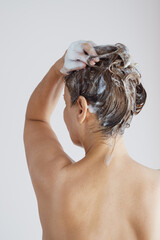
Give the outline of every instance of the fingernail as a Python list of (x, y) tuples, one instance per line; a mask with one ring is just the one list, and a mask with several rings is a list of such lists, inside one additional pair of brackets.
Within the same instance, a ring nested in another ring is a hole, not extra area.
[(97, 56), (94, 60), (97, 62), (100, 61), (100, 60)]
[(91, 65), (95, 65), (95, 62), (91, 61), (90, 63)]

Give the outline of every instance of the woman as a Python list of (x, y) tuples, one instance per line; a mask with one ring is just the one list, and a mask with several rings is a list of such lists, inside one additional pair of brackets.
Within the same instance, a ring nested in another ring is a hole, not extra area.
[[(104, 45), (98, 46), (91, 41), (80, 40), (72, 43), (63, 56), (55, 63), (35, 90), (32, 95), (27, 108), (24, 133), (24, 140), (27, 160), (30, 173), (38, 202), (39, 213), (43, 231), (43, 240), (82, 240), (120, 240), (129, 239), (160, 240), (159, 226), (160, 222), (160, 172), (142, 165), (131, 158), (126, 149), (123, 136), (125, 128), (129, 127), (133, 116), (140, 112), (145, 103), (147, 95), (140, 81), (141, 76), (132, 61), (126, 46), (120, 43), (113, 45)], [(66, 105), (64, 111), (64, 119), (73, 143), (84, 148), (85, 156), (79, 162), (74, 162), (64, 151), (50, 125), (50, 118), (56, 104), (64, 86), (64, 98)]]

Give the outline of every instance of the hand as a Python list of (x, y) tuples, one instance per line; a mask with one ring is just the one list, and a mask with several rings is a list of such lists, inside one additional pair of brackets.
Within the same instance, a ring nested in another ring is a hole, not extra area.
[[(95, 43), (91, 41), (80, 40), (78, 41), (72, 42), (69, 47), (66, 51), (62, 58), (61, 65), (59, 65), (59, 70), (62, 74), (67, 75), (72, 71), (77, 70), (79, 70), (85, 68), (87, 64), (87, 61), (90, 56), (98, 56), (94, 48), (94, 47), (96, 44)], [(98, 57), (94, 57), (90, 62), (90, 64), (93, 65), (97, 62), (99, 61), (99, 59)]]

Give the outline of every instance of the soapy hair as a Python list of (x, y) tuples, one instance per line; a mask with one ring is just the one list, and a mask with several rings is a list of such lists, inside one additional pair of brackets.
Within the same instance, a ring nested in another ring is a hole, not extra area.
[(135, 66), (136, 64), (132, 62), (128, 49), (125, 45), (120, 43), (116, 43), (115, 45), (104, 45), (94, 46), (95, 51), (99, 57), (100, 61), (95, 64), (94, 66), (90, 65), (90, 60), (96, 56), (88, 56), (87, 64), (86, 68), (80, 70), (72, 71), (69, 75), (65, 76), (65, 83), (69, 91), (71, 98), (71, 106), (77, 103), (77, 100), (80, 95), (84, 97), (89, 104), (89, 110), (96, 115), (99, 125), (98, 129), (93, 132), (101, 132), (105, 136), (115, 136), (118, 134), (123, 135), (125, 128), (129, 128), (133, 115), (137, 115), (142, 109), (144, 105), (146, 100), (147, 94), (143, 86), (140, 82), (141, 75)]

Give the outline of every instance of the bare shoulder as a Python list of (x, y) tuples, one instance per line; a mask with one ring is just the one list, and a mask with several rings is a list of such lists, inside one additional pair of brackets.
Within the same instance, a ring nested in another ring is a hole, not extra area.
[(148, 168), (148, 170), (146, 172), (146, 182), (145, 184), (146, 194), (152, 194), (152, 197), (150, 198), (154, 199), (154, 197), (156, 197), (155, 201), (158, 197), (160, 201), (160, 171), (155, 170), (157, 169), (152, 169)]
[[(146, 208), (146, 214), (147, 212), (149, 217), (148, 220), (148, 224), (147, 228), (150, 234), (152, 233), (154, 235), (151, 235), (151, 239), (156, 239), (154, 240), (160, 239), (160, 230), (159, 226), (160, 220), (160, 172), (155, 170), (153, 170), (153, 177), (151, 182), (149, 185), (145, 194), (144, 204)], [(147, 215), (146, 216), (147, 218)]]
[(133, 190), (134, 194), (132, 196), (132, 200), (135, 197), (134, 211), (132, 212), (134, 221), (136, 224), (137, 231), (142, 237), (143, 235), (142, 239), (147, 239), (145, 240), (151, 239), (156, 240), (160, 239), (160, 231), (159, 227), (160, 217), (160, 171), (144, 166), (140, 164), (135, 164), (135, 168), (133, 166), (134, 172), (137, 172), (135, 181), (134, 182)]
[(136, 191), (137, 192), (139, 196), (137, 196), (136, 202), (137, 202), (139, 198), (141, 202), (141, 199), (143, 203), (147, 205), (148, 204), (152, 205), (154, 199), (155, 197), (155, 204), (158, 198), (160, 199), (160, 170), (150, 168), (137, 162), (135, 160), (130, 162), (132, 163), (128, 169), (128, 173), (127, 175), (129, 180), (132, 180), (128, 182), (131, 183), (133, 187), (134, 191)]
[(160, 198), (160, 169), (154, 169), (144, 166), (141, 165), (140, 178), (143, 179), (142, 183), (142, 187), (144, 187), (144, 193), (149, 194), (147, 195), (156, 194), (153, 196), (157, 195), (157, 196), (158, 198), (158, 193)]

